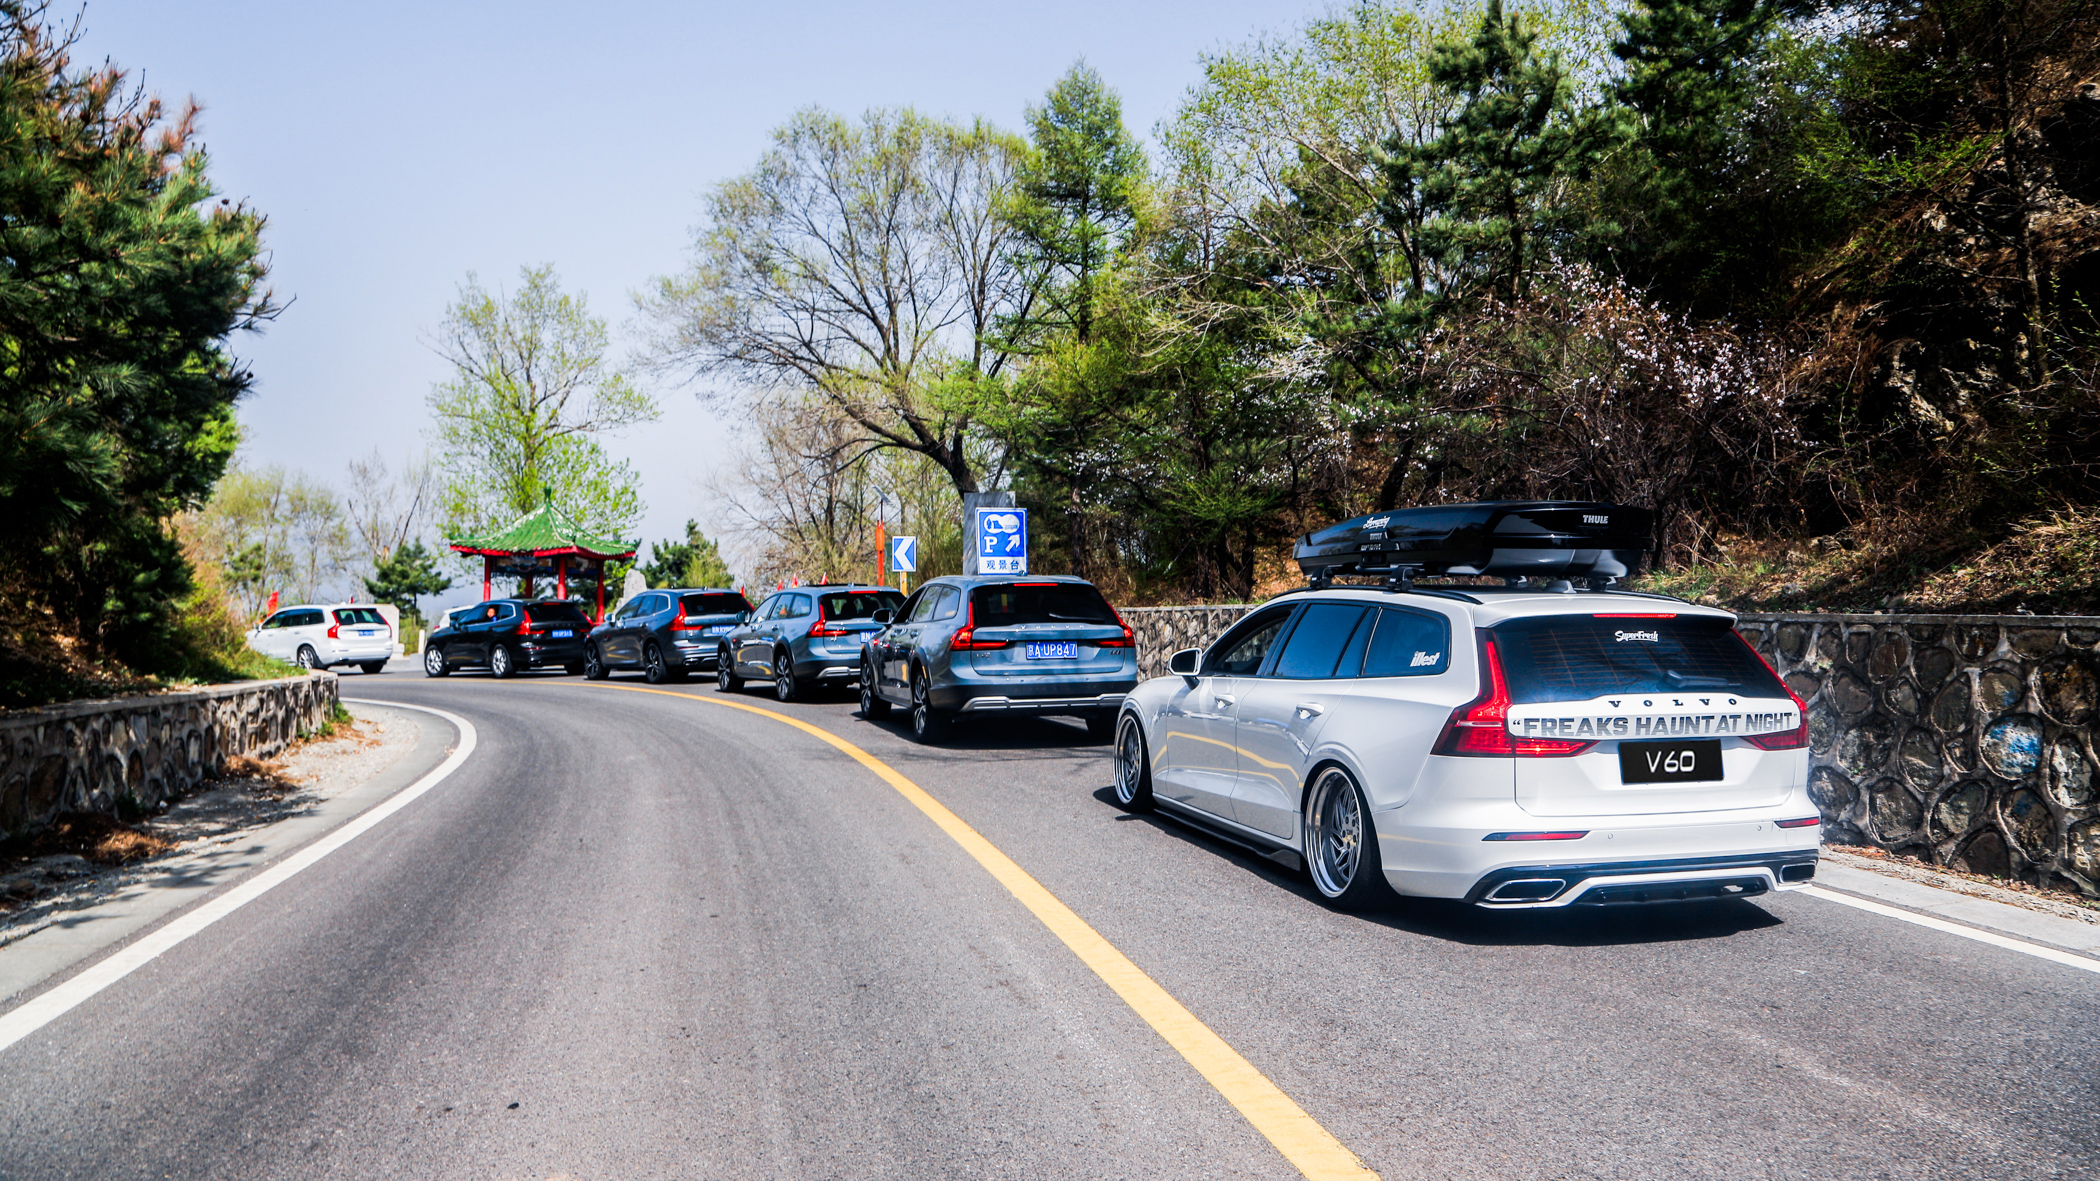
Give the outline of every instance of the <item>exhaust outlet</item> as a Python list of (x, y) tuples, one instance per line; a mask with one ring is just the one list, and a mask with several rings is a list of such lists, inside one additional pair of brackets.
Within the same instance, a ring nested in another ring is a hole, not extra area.
[(1487, 894), (1484, 901), (1494, 903), (1540, 902), (1553, 898), (1565, 890), (1568, 884), (1566, 880), (1554, 878), (1517, 879), (1501, 883)]
[(1787, 865), (1781, 868), (1780, 875), (1781, 880), (1788, 883), (1805, 882), (1813, 879), (1816, 867), (1814, 863), (1798, 863)]

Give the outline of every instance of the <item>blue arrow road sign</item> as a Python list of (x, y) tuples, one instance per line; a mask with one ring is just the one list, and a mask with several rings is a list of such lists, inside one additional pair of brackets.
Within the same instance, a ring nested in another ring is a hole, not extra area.
[(1027, 532), (1027, 516), (1025, 508), (976, 508), (975, 531), (978, 573), (996, 575), (1026, 575), (1028, 571)]
[(889, 549), (889, 567), (892, 572), (909, 573), (916, 572), (916, 552), (917, 538), (910, 536), (900, 536), (891, 539)]

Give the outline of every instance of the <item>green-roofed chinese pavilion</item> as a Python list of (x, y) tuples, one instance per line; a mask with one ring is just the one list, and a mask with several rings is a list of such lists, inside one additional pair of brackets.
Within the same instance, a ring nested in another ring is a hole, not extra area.
[(558, 598), (567, 598), (567, 575), (575, 563), (596, 564), (597, 601), (596, 616), (601, 623), (604, 615), (604, 563), (610, 560), (632, 560), (639, 544), (592, 534), (551, 501), (502, 528), (484, 535), (449, 540), (449, 546), (456, 552), (481, 555), (484, 559), (483, 600), (492, 597), (491, 581), (497, 573), (525, 578), (528, 588), (533, 577), (550, 573), (556, 580)]

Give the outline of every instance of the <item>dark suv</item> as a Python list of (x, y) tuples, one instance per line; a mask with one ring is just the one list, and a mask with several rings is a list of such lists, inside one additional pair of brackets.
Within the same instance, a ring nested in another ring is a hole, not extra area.
[(768, 597), (748, 619), (720, 639), (716, 683), (725, 692), (739, 690), (746, 678), (772, 679), (775, 695), (782, 701), (797, 700), (813, 687), (851, 685), (859, 677), (864, 639), (880, 629), (877, 612), (897, 610), (905, 597), (894, 588), (852, 584), (826, 584), (783, 589)]
[(491, 600), (453, 615), (450, 624), (430, 634), (425, 643), (423, 658), (425, 674), (436, 678), (461, 667), (486, 666), (498, 678), (508, 677), (525, 668), (559, 667), (571, 675), (584, 671), (585, 636), (591, 625), (578, 604), (566, 601), (528, 602), (516, 599)]
[(591, 634), (585, 655), (585, 677), (603, 680), (612, 669), (639, 668), (650, 683), (682, 679), (691, 672), (712, 670), (719, 642), (752, 610), (743, 594), (724, 588), (666, 589), (635, 594)]

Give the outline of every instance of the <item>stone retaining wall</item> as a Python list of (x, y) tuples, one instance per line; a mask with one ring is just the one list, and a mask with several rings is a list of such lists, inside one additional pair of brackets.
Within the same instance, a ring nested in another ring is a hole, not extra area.
[[(1822, 810), (1829, 840), (1881, 847), (1962, 869), (2100, 894), (2100, 793), (2096, 793), (2093, 725), (2100, 702), (2100, 617), (1816, 615), (1745, 614), (1738, 628), (1810, 706), (1811, 792)], [(1134, 609), (1123, 611), (1137, 636), (1141, 677), (1162, 676), (1172, 651), (1205, 645), (1252, 608), (1241, 606)]]
[(339, 697), (334, 673), (318, 672), (294, 678), (219, 686), (152, 696), (73, 703), (0, 715), (0, 836), (34, 830), (66, 812), (115, 812), (120, 804), (149, 809), (194, 789), (236, 755), (270, 758), (300, 734), (320, 728)]

